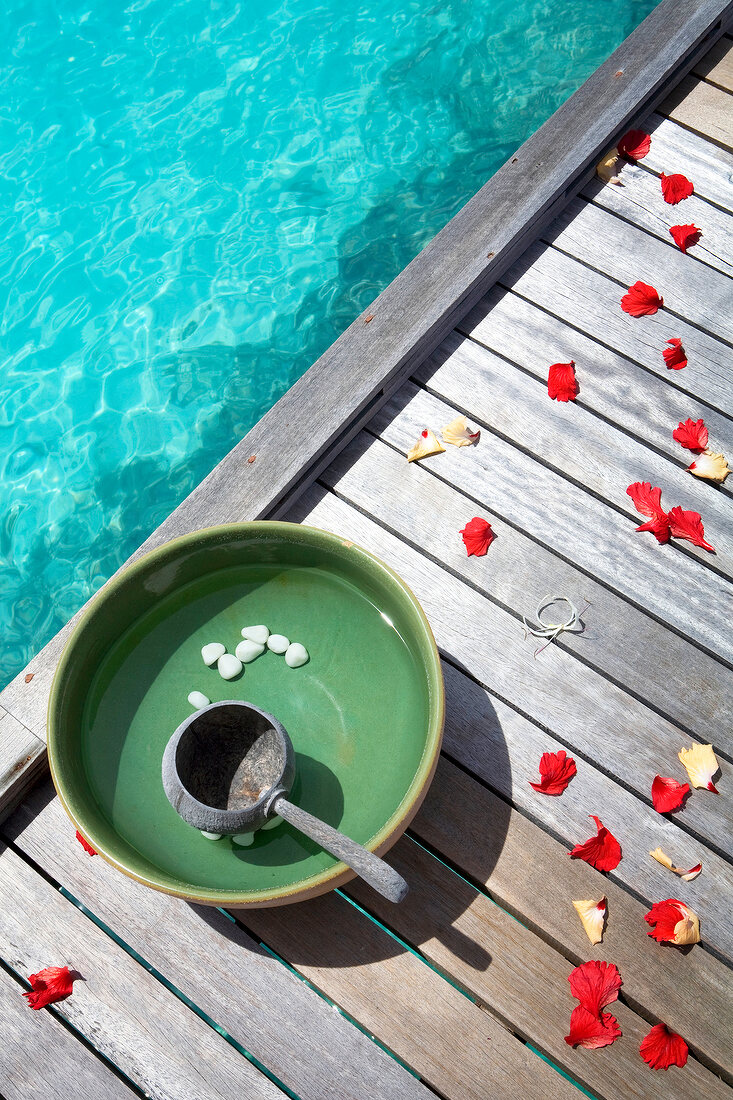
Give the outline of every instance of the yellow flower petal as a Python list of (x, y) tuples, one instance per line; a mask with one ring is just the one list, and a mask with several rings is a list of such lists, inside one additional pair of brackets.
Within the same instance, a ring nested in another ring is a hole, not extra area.
[(407, 458), (409, 463), (410, 462), (437, 454), (445, 451), (445, 447), (441, 444), (435, 435), (431, 430), (426, 428), (422, 432), (416, 443), (408, 453)]
[(665, 854), (661, 848), (657, 848), (649, 853), (656, 861), (672, 871), (674, 873), (678, 875), (685, 881), (691, 881), (701, 873), (702, 868), (702, 864), (698, 864), (686, 871), (674, 866), (670, 857)]
[(456, 418), (442, 429), (442, 436), (445, 443), (460, 447), (468, 446), (477, 442), (480, 435), (480, 431), (470, 432), (465, 416), (461, 416)]
[(657, 848), (649, 853), (656, 861), (671, 870), (674, 870), (672, 860), (663, 852), (661, 848)]
[(596, 173), (601, 180), (606, 183), (610, 183), (618, 185), (622, 185), (620, 177), (616, 175), (615, 171), (618, 158), (618, 148), (614, 148), (605, 155), (596, 167)]
[(691, 465), (686, 469), (695, 476), (722, 483), (731, 471), (728, 466), (727, 460), (723, 454), (707, 450), (695, 457)]
[(684, 917), (675, 925), (673, 943), (680, 946), (692, 944), (700, 942), (699, 920), (696, 914), (687, 906), (681, 903), (679, 904), (684, 913)]
[(590, 900), (584, 900), (572, 901), (576, 910), (591, 943), (595, 945), (602, 941), (604, 923), (607, 913), (607, 900), (605, 896), (598, 901)]
[(678, 755), (688, 774), (690, 781), (694, 787), (707, 789), (713, 792), (718, 793), (712, 781), (713, 775), (720, 769), (713, 750), (712, 745), (693, 744), (690, 749), (682, 749)]

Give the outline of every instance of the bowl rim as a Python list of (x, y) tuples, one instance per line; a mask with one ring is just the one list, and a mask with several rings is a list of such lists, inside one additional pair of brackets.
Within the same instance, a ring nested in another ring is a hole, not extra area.
[(281, 520), (253, 520), (203, 527), (169, 540), (122, 566), (87, 603), (64, 646), (53, 676), (47, 710), (47, 744), (50, 773), (57, 795), (68, 817), (82, 836), (90, 842), (94, 839), (94, 850), (104, 860), (129, 878), (160, 892), (199, 904), (248, 908), (282, 905), (317, 896), (344, 884), (356, 874), (342, 862), (289, 886), (250, 891), (188, 886), (186, 890), (178, 889), (133, 870), (96, 840), (84, 820), (85, 814), (65, 795), (55, 740), (55, 726), (62, 686), (74, 657), (79, 638), (98, 609), (132, 578), (183, 549), (206, 540), (273, 534), (291, 542), (298, 533), (310, 545), (336, 545), (361, 556), (407, 597), (421, 625), (431, 658), (425, 665), (429, 699), (426, 738), (421, 758), (412, 781), (394, 812), (381, 828), (364, 846), (382, 856), (402, 835), (424, 800), (436, 769), (442, 743), (445, 712), (445, 692), (439, 653), (428, 619), (418, 599), (404, 580), (379, 557), (352, 540), (318, 527)]

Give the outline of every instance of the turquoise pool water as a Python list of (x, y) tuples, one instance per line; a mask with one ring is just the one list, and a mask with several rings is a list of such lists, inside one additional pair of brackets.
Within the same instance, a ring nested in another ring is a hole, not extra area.
[(71, 0), (10, 0), (4, 7), (0, 105), (0, 473), (0, 613), (3, 619), (0, 687), (9, 680), (479, 187), (655, 6), (651, 0), (442, 0), (438, 3), (340, 0), (146, 0), (92, 5)]

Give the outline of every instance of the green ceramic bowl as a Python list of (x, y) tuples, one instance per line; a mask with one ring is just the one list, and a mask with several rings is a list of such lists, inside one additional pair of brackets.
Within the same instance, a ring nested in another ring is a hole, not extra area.
[[(215, 702), (237, 697), (278, 716), (291, 736), (296, 754), (296, 777), (291, 799), (381, 855), (400, 836), (419, 807), (435, 770), (442, 737), (444, 698), (439, 658), (428, 622), (416, 599), (396, 574), (368, 552), (325, 531), (281, 522), (255, 522), (206, 529), (173, 541), (136, 561), (105, 587), (80, 620), (60, 659), (49, 702), (48, 746), (55, 788), (76, 827), (109, 863), (148, 886), (198, 902), (239, 907), (284, 904), (322, 893), (354, 877), (349, 869), (286, 824), (258, 833), (251, 848), (239, 848), (227, 837), (213, 843), (184, 823), (168, 802), (160, 779), (163, 750), (173, 731), (193, 711), (186, 697), (196, 689)], [(244, 626), (262, 623), (307, 647), (311, 661), (295, 670), (269, 650), (245, 668), (239, 679), (228, 681), (203, 664), (200, 651), (205, 642), (220, 641), (233, 653)]]

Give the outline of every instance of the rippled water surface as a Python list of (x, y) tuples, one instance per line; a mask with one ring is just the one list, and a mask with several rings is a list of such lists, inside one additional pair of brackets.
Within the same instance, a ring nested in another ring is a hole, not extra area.
[(5, 0), (0, 78), (0, 472), (1, 685), (22, 666), (483, 183), (654, 7), (654, 0), (443, 0), (437, 3), (384, 0), (251, 0), (140, 0), (93, 4), (88, 0)]

